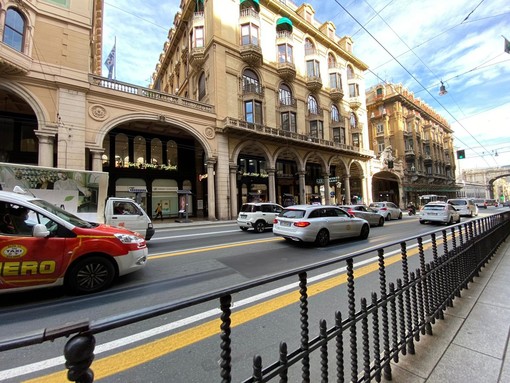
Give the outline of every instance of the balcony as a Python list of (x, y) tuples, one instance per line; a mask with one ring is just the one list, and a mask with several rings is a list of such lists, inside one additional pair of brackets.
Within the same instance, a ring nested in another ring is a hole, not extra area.
[(349, 101), (349, 105), (352, 110), (355, 111), (362, 105), (361, 101), (356, 97), (351, 97)]
[(26, 75), (31, 68), (33, 62), (32, 58), (24, 54), (13, 49), (4, 43), (0, 42), (0, 75)]
[(342, 89), (338, 88), (331, 88), (329, 92), (330, 93), (330, 97), (332, 101), (337, 102), (342, 100), (344, 96)]
[(286, 82), (291, 82), (295, 79), (296, 75), (296, 71), (294, 63), (288, 62), (282, 62), (277, 64), (277, 72), (280, 78)]
[(240, 55), (243, 61), (250, 66), (255, 67), (259, 67), (262, 63), (263, 57), (261, 47), (257, 45), (250, 44), (240, 46)]
[(203, 65), (205, 61), (205, 48), (201, 47), (199, 48), (192, 48), (189, 58), (189, 62), (191, 66), (195, 69), (200, 69)]
[(424, 157), (424, 164), (427, 165), (431, 165), (433, 161), (431, 156), (426, 154)]
[(414, 161), (416, 156), (414, 149), (406, 149), (405, 152), (405, 157), (407, 161)]
[(319, 91), (322, 87), (323, 86), (321, 77), (316, 76), (307, 76), (306, 79), (306, 86), (309, 91), (313, 93), (315, 93)]

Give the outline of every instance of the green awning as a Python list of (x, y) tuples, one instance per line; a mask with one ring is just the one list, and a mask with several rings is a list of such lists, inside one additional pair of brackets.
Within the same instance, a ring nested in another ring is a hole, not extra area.
[(260, 5), (259, 0), (240, 0), (240, 6), (242, 6), (244, 8), (248, 8), (252, 7), (253, 8), (258, 12), (260, 12)]
[(276, 27), (277, 31), (285, 30), (292, 31), (293, 27), (292, 22), (289, 18), (285, 17), (282, 17), (278, 19), (276, 23)]

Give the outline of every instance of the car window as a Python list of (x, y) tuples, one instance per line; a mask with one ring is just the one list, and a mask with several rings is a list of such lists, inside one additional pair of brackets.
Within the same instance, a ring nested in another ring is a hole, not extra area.
[(388, 207), (396, 209), (397, 207), (395, 204), (391, 203), (387, 203), (387, 205)]
[(262, 205), (261, 207), (261, 211), (267, 213), (272, 213), (273, 211), (272, 206), (270, 205)]
[(455, 206), (459, 206), (466, 205), (468, 204), (466, 200), (448, 200), (448, 204), (449, 203)]
[(244, 204), (243, 204), (241, 208), (241, 212), (247, 213), (252, 211), (252, 206), (254, 205)]
[(282, 217), (289, 218), (303, 218), (305, 214), (305, 210), (291, 209), (284, 209), (281, 214)]
[(325, 216), (325, 214), (323, 214), (323, 210), (325, 209), (316, 209), (314, 210), (313, 210), (309, 213), (308, 218), (318, 218), (322, 216)]
[(272, 205), (273, 210), (274, 212), (279, 214), (283, 210), (280, 206), (276, 205)]
[(444, 205), (437, 204), (433, 204), (431, 205), (425, 205), (423, 210), (432, 211), (444, 210)]

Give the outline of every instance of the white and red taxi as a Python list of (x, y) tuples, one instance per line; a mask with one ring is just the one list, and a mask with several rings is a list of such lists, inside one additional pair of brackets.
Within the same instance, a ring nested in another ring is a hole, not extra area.
[(24, 194), (0, 191), (0, 293), (28, 290), (36, 288), (63, 285), (74, 293), (82, 294), (100, 291), (110, 286), (117, 277), (136, 271), (144, 267), (147, 261), (148, 250), (145, 239), (135, 233), (123, 228), (88, 222), (46, 201)]

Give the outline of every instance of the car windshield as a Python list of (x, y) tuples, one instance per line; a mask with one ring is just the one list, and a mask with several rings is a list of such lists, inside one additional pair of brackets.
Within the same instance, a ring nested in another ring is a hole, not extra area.
[(467, 201), (463, 200), (449, 200), (448, 202), (453, 205), (456, 206), (467, 205)]
[(69, 223), (75, 226), (82, 228), (89, 228), (97, 226), (97, 224), (88, 222), (68, 212), (67, 211), (44, 200), (37, 199), (35, 200), (31, 200), (30, 202), (38, 206), (55, 215)]
[(303, 218), (306, 212), (305, 210), (289, 209), (285, 209), (280, 215), (281, 217), (290, 218)]
[(245, 213), (249, 213), (257, 211), (260, 211), (260, 206), (245, 204), (241, 206), (241, 212)]
[(374, 207), (376, 208), (380, 207), (384, 207), (384, 203), (372, 203), (371, 202), (370, 207)]

